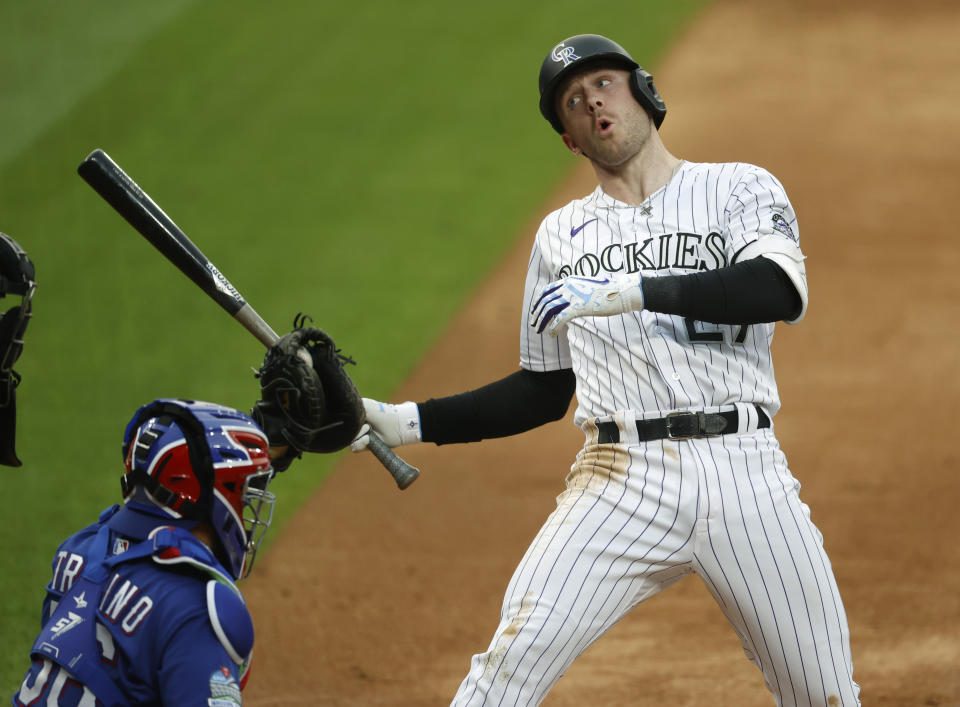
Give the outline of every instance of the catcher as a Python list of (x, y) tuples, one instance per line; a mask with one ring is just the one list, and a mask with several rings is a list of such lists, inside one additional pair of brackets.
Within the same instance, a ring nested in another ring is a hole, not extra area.
[(55, 551), (42, 605), (40, 630), (29, 652), (30, 665), (11, 703), (17, 707), (32, 705), (75, 707), (101, 705), (239, 705), (252, 654), (254, 635), (252, 619), (236, 582), (250, 574), (258, 546), (271, 522), (275, 497), (267, 488), (273, 476), (267, 440), (260, 428), (244, 412), (213, 403), (164, 397), (138, 408), (125, 427), (122, 446), (123, 472), (120, 481), (124, 502), (105, 509), (94, 522), (67, 537)]
[(340, 354), (329, 335), (297, 318), (294, 329), (268, 350), (258, 374), (262, 395), (249, 415), (214, 403), (168, 398), (140, 407), (126, 427), (122, 449), (126, 469), (121, 481), (124, 503), (101, 512), (98, 521), (63, 541), (55, 557), (42, 611), (43, 626), (30, 652), (31, 664), (13, 700), (14, 705), (172, 704), (181, 705), (240, 705), (255, 641), (252, 622), (236, 582), (249, 575), (258, 546), (271, 521), (275, 497), (267, 488), (276, 471), (283, 471), (304, 452), (333, 452), (348, 446), (363, 423), (363, 403), (342, 365), (352, 360)]

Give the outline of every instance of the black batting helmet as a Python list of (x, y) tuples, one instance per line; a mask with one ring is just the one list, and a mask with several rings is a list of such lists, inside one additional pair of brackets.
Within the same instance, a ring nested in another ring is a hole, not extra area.
[(595, 62), (603, 61), (612, 62), (631, 72), (630, 86), (634, 96), (650, 115), (659, 130), (666, 113), (666, 107), (654, 84), (652, 75), (643, 69), (622, 46), (604, 36), (593, 34), (583, 34), (571, 37), (556, 45), (547, 55), (542, 64), (539, 76), (540, 111), (558, 133), (565, 133), (564, 128), (556, 111), (555, 96), (560, 83), (568, 76)]

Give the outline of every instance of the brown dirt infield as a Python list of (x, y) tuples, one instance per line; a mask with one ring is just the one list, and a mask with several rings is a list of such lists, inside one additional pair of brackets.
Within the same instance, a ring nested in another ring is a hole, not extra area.
[[(854, 663), (864, 705), (960, 705), (960, 531), (954, 409), (960, 399), (960, 279), (956, 214), (960, 167), (960, 10), (952, 3), (735, 1), (717, 1), (678, 41), (654, 72), (670, 111), (663, 130), (668, 149), (694, 161), (748, 161), (767, 167), (783, 181), (797, 209), (812, 299), (806, 320), (798, 327), (779, 326), (774, 347), (784, 408), (776, 419), (777, 433), (826, 541), (850, 619)], [(484, 650), (498, 621), (502, 593), (514, 567), (553, 503), (582, 438), (569, 419), (521, 436), (466, 446), (417, 445), (402, 451), (424, 473), (402, 494), (368, 455), (348, 455), (287, 527), (244, 587), (258, 631), (253, 672), (244, 700), (247, 705), (448, 705), (474, 653)], [(546, 705), (771, 705), (772, 699), (702, 584), (693, 576), (640, 606), (582, 656), (546, 700)], [(394, 398), (419, 400), (480, 385), (515, 369), (522, 278), (535, 225), (547, 209), (592, 189), (592, 174), (581, 166), (558, 196), (535, 212), (512, 252)]]

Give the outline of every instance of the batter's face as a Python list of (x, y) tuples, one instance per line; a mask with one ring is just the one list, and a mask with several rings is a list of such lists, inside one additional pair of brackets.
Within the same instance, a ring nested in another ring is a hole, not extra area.
[(624, 164), (639, 153), (651, 134), (652, 124), (650, 117), (634, 97), (630, 88), (630, 73), (622, 69), (610, 67), (597, 67), (573, 76), (563, 85), (557, 95), (557, 111), (566, 130), (562, 137), (568, 148), (576, 154), (583, 154), (602, 167), (614, 169)]

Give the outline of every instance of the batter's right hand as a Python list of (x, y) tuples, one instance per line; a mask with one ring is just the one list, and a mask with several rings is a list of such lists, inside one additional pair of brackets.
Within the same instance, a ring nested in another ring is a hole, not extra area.
[(368, 433), (371, 429), (391, 448), (421, 441), (420, 420), (419, 411), (416, 403), (408, 401), (398, 405), (383, 403), (372, 399), (362, 398), (366, 416), (366, 423), (361, 428), (357, 436), (350, 445), (353, 452), (360, 452), (368, 447)]
[(567, 323), (576, 317), (610, 316), (643, 309), (642, 277), (637, 273), (598, 278), (571, 276), (547, 284), (535, 293), (536, 299), (531, 309), (529, 324), (540, 334), (546, 329), (550, 337), (556, 337)]

